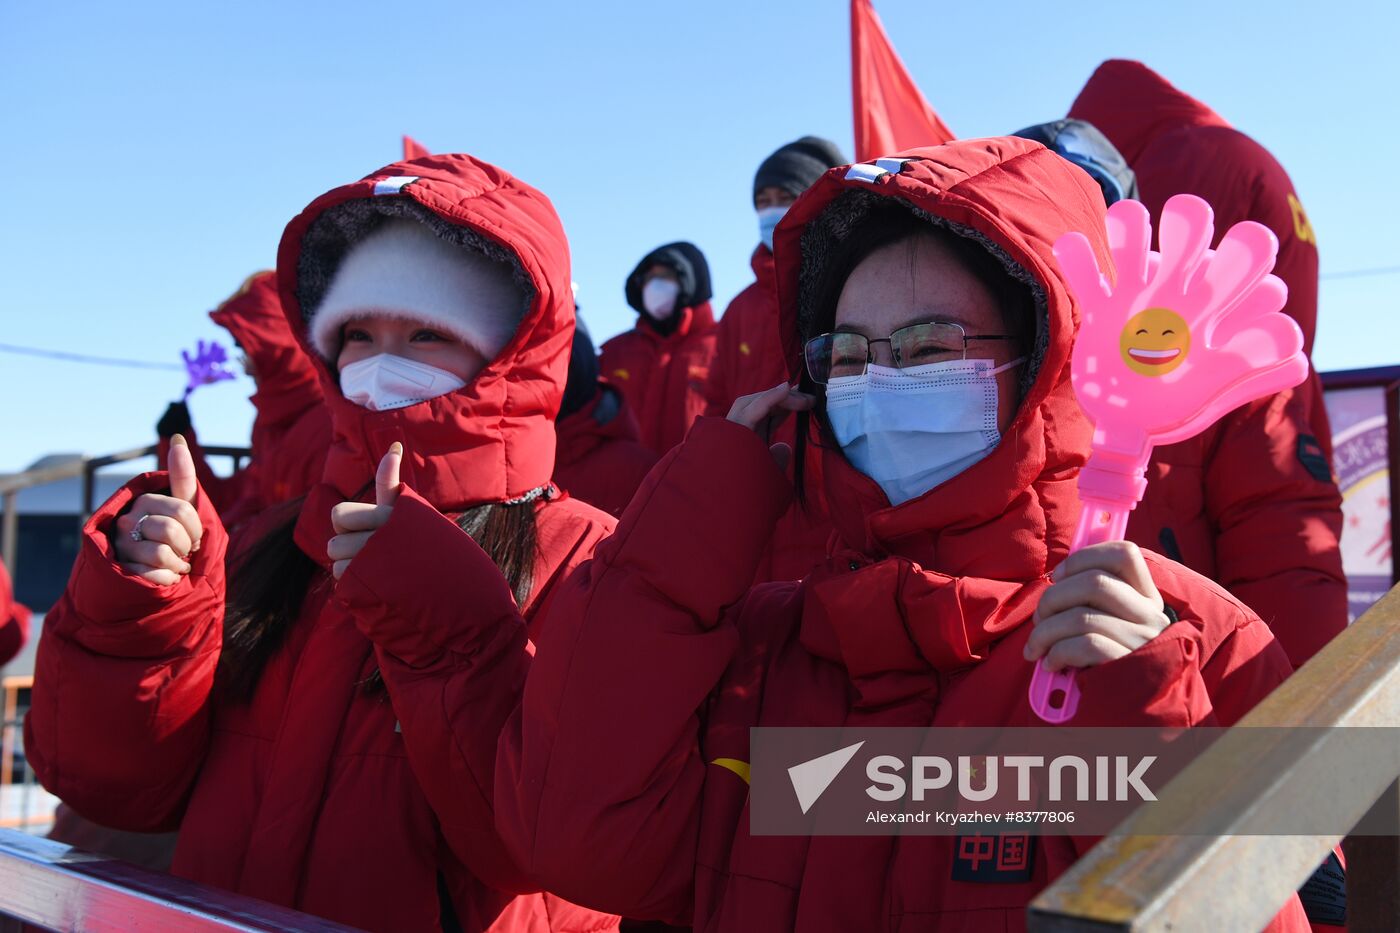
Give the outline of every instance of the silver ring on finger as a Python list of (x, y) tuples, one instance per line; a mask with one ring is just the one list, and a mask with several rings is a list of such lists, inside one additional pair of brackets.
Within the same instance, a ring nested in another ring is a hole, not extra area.
[(148, 513), (137, 519), (133, 528), (129, 533), (131, 540), (135, 542), (140, 542), (146, 540), (142, 532), (142, 523), (152, 516)]

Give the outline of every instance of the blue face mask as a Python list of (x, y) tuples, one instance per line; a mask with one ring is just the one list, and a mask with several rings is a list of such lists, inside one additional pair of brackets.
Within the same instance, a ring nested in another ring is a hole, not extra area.
[(871, 364), (864, 375), (832, 379), (826, 389), (826, 410), (831, 427), (849, 463), (879, 484), (892, 505), (900, 505), (940, 485), (986, 457), (999, 444), (997, 374), (1022, 363), (1020, 358), (995, 369), (991, 360), (969, 359), (899, 369)]
[(775, 206), (759, 209), (757, 212), (761, 242), (771, 251), (773, 247), (773, 239), (774, 231), (779, 222), (788, 210), (788, 206)]

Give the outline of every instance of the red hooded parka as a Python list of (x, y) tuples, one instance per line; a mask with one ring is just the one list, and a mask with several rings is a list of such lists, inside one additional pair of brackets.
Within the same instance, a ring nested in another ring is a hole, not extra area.
[[(1330, 472), (1331, 434), (1316, 372), (1301, 387), (1239, 408), (1196, 438), (1156, 449), (1149, 467), (1147, 493), (1129, 521), (1128, 538), (1173, 557), (1225, 586), (1271, 625), (1297, 668), (1347, 625), (1347, 598), (1339, 546), (1342, 521), (1340, 494)], [(1155, 218), (1171, 195), (1192, 192), (1214, 207), (1217, 239), (1238, 221), (1253, 220), (1273, 229), (1280, 242), (1276, 271), (1289, 288), (1285, 311), (1300, 324), (1310, 353), (1317, 325), (1318, 257), (1316, 237), (1286, 172), (1270, 153), (1207, 107), (1138, 62), (1113, 60), (1100, 65), (1073, 105), (1069, 116), (1091, 122), (1111, 140), (1135, 171), (1143, 201)]]
[[(251, 275), (234, 295), (209, 314), (212, 320), (231, 334), (247, 356), (257, 377), (257, 390), (250, 399), (257, 410), (251, 437), (252, 462), (234, 475), (223, 479), (214, 474), (201, 452), (192, 431), (188, 438), (200, 483), (210, 497), (226, 528), (235, 528), (268, 507), (303, 496), (319, 481), (331, 435), (330, 415), (323, 405), (322, 389), (313, 362), (302, 349), (280, 306), (276, 273), (267, 271)], [(158, 463), (165, 468), (169, 442), (162, 440)]]
[[(140, 494), (169, 488), (162, 472), (138, 477), (100, 508), (87, 525), (70, 585), (45, 625), (25, 743), (44, 785), (100, 824), (140, 831), (181, 827), (173, 873), (368, 930), (439, 931), (454, 920), (465, 930), (613, 930), (617, 920), (538, 893), (502, 849), (491, 810), (496, 739), (507, 714), (517, 705), (539, 613), (561, 581), (614, 526), (611, 517), (553, 490), (554, 414), (561, 400), (573, 323), (567, 243), (546, 197), (503, 171), (465, 155), (440, 155), (391, 166), (320, 197), (288, 226), (279, 252), (279, 294), (288, 320), (305, 342), (302, 295), (312, 298), (345, 249), (383, 216), (412, 216), (442, 236), (494, 252), (515, 266), (529, 304), (513, 338), (469, 385), (402, 409), (373, 412), (344, 400), (332, 370), (315, 363), (334, 433), (320, 480), (295, 515), (294, 544), (317, 566), (297, 617), (289, 621), (248, 702), (223, 694), (214, 676), (224, 638), (226, 534), (203, 491), (195, 498), (205, 535), (189, 576), (165, 588), (128, 575), (113, 561), (112, 521)], [(509, 592), (475, 593), (460, 572), (486, 555), (445, 513), (523, 497), (535, 512), (538, 542), (530, 596), (519, 609)], [(335, 583), (326, 554), (332, 506), (365, 495), (382, 454), (394, 440), (404, 442), (403, 487), (391, 516)], [(495, 650), (496, 666), (486, 672), (472, 663), (483, 643)], [(365, 689), (377, 669), (386, 690)]]
[[(601, 376), (623, 393), (639, 424), (641, 442), (659, 456), (678, 444), (705, 409), (705, 390), (715, 352), (716, 326), (710, 302), (711, 289), (708, 266), (702, 252), (692, 244), (678, 241), (658, 248), (643, 258), (626, 280), (625, 292), (628, 302), (638, 313), (637, 326), (604, 342), (600, 351)], [(661, 322), (654, 321), (644, 307), (642, 295), (643, 276), (654, 264), (669, 267), (678, 277), (681, 287), (673, 317)]]
[(761, 243), (750, 258), (756, 280), (732, 299), (716, 326), (716, 351), (706, 388), (706, 415), (725, 417), (736, 398), (766, 390), (787, 379), (787, 368), (778, 328), (778, 317), (773, 253)]
[(680, 442), (694, 421), (704, 410), (704, 388), (714, 350), (714, 317), (709, 301), (677, 312), (683, 318), (674, 332), (663, 336), (652, 329), (646, 322), (605, 342), (600, 349), (600, 364), (603, 375), (625, 395), (639, 422), (642, 443), (657, 454), (664, 453)]
[[(900, 170), (848, 178), (845, 169), (831, 170), (798, 201), (777, 233), (784, 345), (795, 364), (798, 275), (803, 229), (845, 192), (900, 199), (979, 239), (1038, 283), (1048, 343), (1013, 423), (988, 457), (925, 495), (895, 507), (833, 447), (822, 451), (827, 501), (842, 542), (834, 557), (802, 582), (750, 587), (755, 565), (788, 499), (788, 484), (757, 434), (727, 420), (702, 418), (682, 446), (662, 459), (617, 529), (549, 607), (551, 635), (534, 660), (518, 718), (503, 733), (496, 786), (498, 827), (520, 861), (553, 891), (631, 916), (693, 923), (696, 930), (833, 931), (1022, 930), (1029, 899), (1079, 857), (1084, 839), (1041, 837), (1029, 882), (990, 884), (953, 880), (954, 839), (944, 837), (756, 837), (748, 831), (749, 729), (758, 726), (1036, 726), (1026, 698), (1032, 667), (1021, 655), (1048, 572), (1064, 558), (1077, 517), (1076, 474), (1087, 454), (1090, 431), (1070, 387), (1069, 359), (1078, 312), (1052, 258), (1051, 244), (1067, 230), (1085, 230), (1106, 264), (1102, 196), (1087, 176), (1038, 144), (1019, 139), (988, 139), (910, 152)], [(1147, 555), (1153, 578), (1181, 619), (1131, 655), (1081, 672), (1078, 725), (1231, 724), (1289, 674), (1289, 664), (1264, 623), (1221, 589), (1169, 560)], [(1307, 929), (1296, 899), (1273, 929)], [(478, 561), (481, 584), (493, 568)]]

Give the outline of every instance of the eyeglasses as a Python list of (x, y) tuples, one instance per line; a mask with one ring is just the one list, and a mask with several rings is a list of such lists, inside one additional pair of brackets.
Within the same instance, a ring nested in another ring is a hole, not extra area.
[(873, 360), (871, 345), (881, 343), (889, 343), (896, 366), (901, 369), (966, 357), (968, 342), (976, 340), (1015, 340), (1012, 335), (968, 335), (961, 325), (944, 322), (930, 322), (910, 325), (895, 331), (887, 338), (869, 339), (859, 333), (845, 332), (826, 333), (809, 339), (805, 344), (804, 353), (807, 371), (815, 383), (826, 384), (833, 379), (863, 375)]

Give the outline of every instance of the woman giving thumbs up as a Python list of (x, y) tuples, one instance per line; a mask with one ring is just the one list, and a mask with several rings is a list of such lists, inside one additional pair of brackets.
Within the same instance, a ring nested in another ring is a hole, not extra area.
[(500, 169), (459, 154), (394, 165), (317, 199), (287, 227), (277, 264), (281, 305), (318, 373), (334, 432), (320, 481), (304, 499), (265, 513), (239, 537), (252, 543), (223, 569), (226, 533), (197, 486), (186, 448), (173, 449), (169, 473), (137, 478), (92, 516), (71, 581), (43, 634), (26, 747), (45, 785), (88, 818), (118, 829), (180, 829), (173, 873), (368, 930), (608, 930), (617, 920), (541, 893), (506, 853), (493, 824), (496, 740), (519, 701), (537, 630), (535, 609), (612, 528), (612, 519), (554, 488), (554, 416), (562, 399), (573, 324), (567, 242), (547, 199)]

